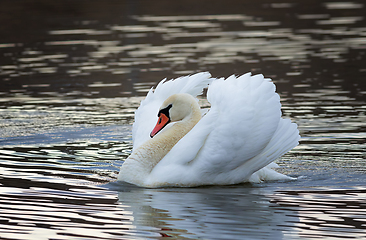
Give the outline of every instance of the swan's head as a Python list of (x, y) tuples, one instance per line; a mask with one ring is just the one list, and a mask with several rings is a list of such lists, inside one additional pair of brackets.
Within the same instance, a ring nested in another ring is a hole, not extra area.
[(153, 137), (171, 122), (177, 122), (182, 120), (192, 114), (194, 108), (199, 108), (198, 104), (195, 98), (189, 94), (185, 93), (178, 93), (180, 94), (175, 94), (166, 99), (160, 108), (158, 114), (158, 121), (156, 125), (152, 131), (149, 137)]

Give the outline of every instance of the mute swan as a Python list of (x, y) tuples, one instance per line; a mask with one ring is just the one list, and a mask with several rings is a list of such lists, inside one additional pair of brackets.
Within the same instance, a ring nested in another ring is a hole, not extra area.
[[(296, 125), (289, 120), (281, 118), (281, 106), (279, 96), (275, 91), (275, 86), (271, 80), (260, 75), (252, 76), (250, 72), (239, 77), (231, 76), (226, 79), (213, 79), (209, 73), (198, 73), (193, 75), (178, 78), (170, 81), (162, 80), (155, 89), (150, 90), (135, 114), (135, 121), (133, 125), (133, 152), (123, 163), (119, 173), (118, 180), (145, 187), (158, 187), (169, 186), (190, 187), (202, 185), (223, 185), (236, 184), (244, 182), (259, 182), (263, 180), (292, 179), (271, 169), (277, 165), (272, 162), (299, 144), (300, 135)], [(207, 111), (201, 110), (196, 98), (208, 85), (207, 99), (212, 107)]]

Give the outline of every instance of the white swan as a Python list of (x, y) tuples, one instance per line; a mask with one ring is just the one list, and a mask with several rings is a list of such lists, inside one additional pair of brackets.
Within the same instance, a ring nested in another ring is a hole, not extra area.
[[(185, 187), (204, 185), (226, 185), (247, 182), (258, 182), (263, 180), (286, 179), (290, 178), (277, 172), (272, 169), (275, 165), (273, 161), (298, 145), (300, 137), (296, 124), (287, 119), (281, 119), (281, 107), (279, 97), (272, 82), (261, 75), (253, 76), (249, 73), (238, 77), (232, 76), (226, 79), (212, 79), (210, 73), (198, 73), (191, 76), (187, 76), (168, 81), (162, 80), (154, 91), (152, 88), (135, 113), (135, 122), (133, 126), (133, 153), (124, 161), (117, 179), (140, 186), (149, 187), (178, 186)], [(196, 98), (209, 84), (207, 98), (212, 107), (203, 116)]]

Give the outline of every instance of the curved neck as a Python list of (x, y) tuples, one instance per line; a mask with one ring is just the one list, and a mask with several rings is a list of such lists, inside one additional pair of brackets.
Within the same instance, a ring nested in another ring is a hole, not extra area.
[(199, 110), (197, 111), (192, 111), (192, 113), (179, 122), (172, 123), (173, 125), (167, 129), (163, 131), (152, 139), (151, 138), (151, 143), (154, 144), (154, 147), (160, 149), (159, 152), (162, 154), (160, 158), (159, 156), (159, 161), (173, 148), (175, 144), (189, 132), (198, 122), (201, 118), (201, 115)]
[[(189, 132), (198, 122), (201, 118), (200, 108), (197, 102), (193, 102), (191, 106), (191, 113), (184, 118), (180, 121), (173, 123), (173, 125), (167, 129), (164, 130), (158, 134), (153, 138), (147, 141), (138, 148), (129, 158), (133, 158), (139, 161), (144, 166), (144, 170), (150, 173), (152, 170), (169, 151), (173, 148), (175, 144)], [(132, 155), (137, 155), (136, 158)]]
[(144, 186), (144, 182), (154, 168), (174, 146), (177, 142), (187, 134), (199, 121), (201, 117), (200, 107), (196, 101), (190, 102), (191, 112), (182, 120), (174, 123), (171, 127), (164, 130), (159, 133), (153, 138), (148, 140), (139, 147), (126, 159), (121, 168), (118, 179), (138, 185)]

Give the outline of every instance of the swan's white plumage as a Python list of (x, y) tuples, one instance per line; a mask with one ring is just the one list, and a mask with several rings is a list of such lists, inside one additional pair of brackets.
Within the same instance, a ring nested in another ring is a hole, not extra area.
[[(290, 150), (298, 144), (299, 136), (297, 125), (286, 119), (281, 119), (281, 107), (278, 95), (275, 91), (275, 86), (272, 82), (261, 75), (252, 76), (248, 73), (239, 77), (231, 76), (226, 79), (211, 79), (209, 73), (201, 73), (181, 78), (170, 81), (160, 82), (155, 91), (150, 91), (136, 113), (133, 129), (134, 150), (149, 139), (149, 135), (157, 120), (157, 113), (162, 103), (171, 95), (177, 93), (188, 93), (194, 96), (201, 93), (203, 88), (210, 84), (208, 89), (207, 98), (211, 105), (209, 112), (153, 167), (151, 172), (135, 183), (148, 187), (171, 186), (192, 186), (216, 184), (221, 185), (234, 184), (249, 181), (256, 182), (268, 179), (278, 179), (287, 177), (274, 171), (270, 163)], [(123, 180), (127, 179), (120, 175), (118, 179)], [(134, 176), (128, 179), (132, 184)]]

